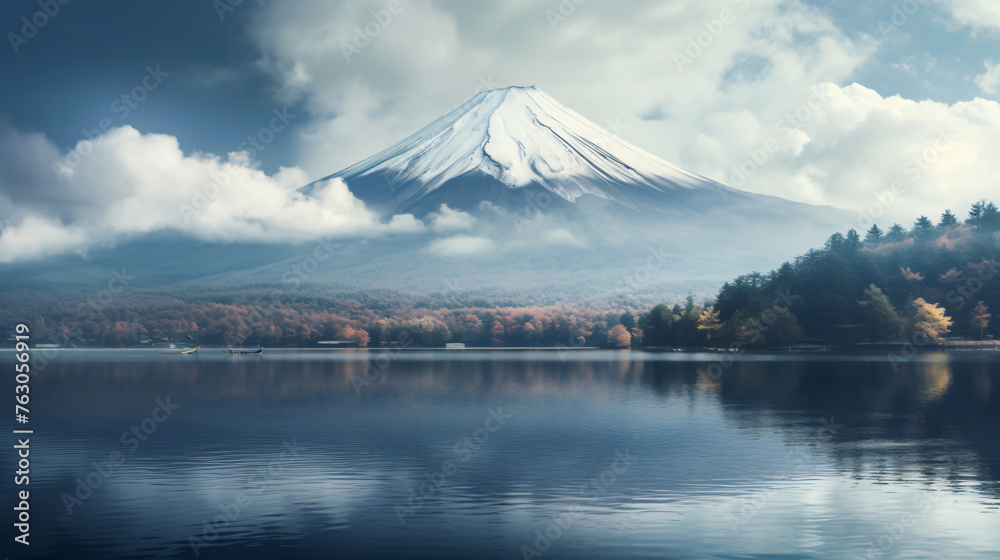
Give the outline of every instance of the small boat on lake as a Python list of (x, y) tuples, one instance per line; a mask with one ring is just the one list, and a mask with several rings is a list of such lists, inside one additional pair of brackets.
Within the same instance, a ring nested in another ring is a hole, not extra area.
[(257, 349), (227, 349), (226, 352), (230, 354), (235, 354), (239, 355), (246, 354), (262, 354), (263, 349), (262, 347)]
[[(192, 355), (197, 354), (198, 350), (199, 350), (200, 346), (199, 347), (191, 348), (180, 351), (168, 352), (161, 352), (161, 354), (168, 355)], [(175, 346), (171, 345), (172, 348), (175, 348)]]

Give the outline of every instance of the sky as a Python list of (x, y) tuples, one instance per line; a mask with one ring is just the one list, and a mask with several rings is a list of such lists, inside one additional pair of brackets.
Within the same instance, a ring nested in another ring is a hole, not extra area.
[(946, 207), (963, 216), (973, 201), (994, 196), (1000, 175), (1000, 5), (993, 0), (897, 0), (810, 2), (798, 0), (687, 0), (611, 2), (592, 0), (467, 2), (446, 0), (306, 1), (290, 0), (136, 1), (9, 0), (0, 7), (5, 42), (0, 52), (0, 234), (0, 263), (77, 251), (124, 236), (171, 228), (209, 241), (303, 240), (320, 233), (379, 235), (420, 230), (424, 224), (410, 215), (383, 219), (366, 210), (343, 183), (330, 183), (319, 206), (288, 195), (297, 187), (330, 174), (390, 146), (484, 89), (533, 84), (614, 134), (677, 165), (744, 190), (848, 209), (857, 214), (855, 226), (909, 224), (921, 213), (936, 218)]

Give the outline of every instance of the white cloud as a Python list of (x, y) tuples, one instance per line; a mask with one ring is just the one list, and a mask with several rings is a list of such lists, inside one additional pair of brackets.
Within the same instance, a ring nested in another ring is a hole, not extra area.
[[(63, 154), (43, 136), (8, 130), (0, 138), (0, 202), (0, 218), (6, 224), (0, 233), (0, 262), (38, 258), (70, 251), (81, 252), (96, 244), (113, 242), (118, 236), (173, 229), (204, 241), (306, 242), (321, 236), (338, 238), (420, 232), (425, 226), (411, 215), (397, 215), (385, 224), (350, 192), (343, 180), (334, 179), (317, 186), (308, 197), (294, 191), (306, 182), (305, 174), (297, 168), (282, 168), (271, 177), (258, 169), (245, 152), (229, 154), (225, 159), (209, 154), (184, 155), (175, 137), (159, 134), (142, 134), (128, 126), (112, 129), (92, 143), (80, 142), (70, 154)], [(54, 172), (53, 162), (59, 162), (60, 173)]]
[[(327, 3), (317, 1), (268, 5), (260, 16), (256, 37), (265, 54), (261, 63), (278, 77), (287, 96), (303, 98), (315, 118), (302, 140), (302, 166), (314, 177), (334, 172), (395, 143), (484, 88), (506, 85), (536, 85), (598, 124), (622, 123), (621, 134), (628, 140), (676, 162), (679, 150), (690, 142), (704, 115), (718, 106), (797, 105), (800, 93), (819, 81), (844, 79), (863, 62), (873, 45), (855, 45), (818, 11), (793, 0), (763, 0), (756, 2), (667, 3), (649, 0), (630, 2), (628, 11), (612, 3), (585, 3), (553, 31), (544, 12), (551, 7), (527, 2), (468, 6), (410, 3), (348, 64), (341, 52), (342, 41), (350, 41), (355, 27), (371, 20), (371, 11), (383, 8), (380, 2)], [(705, 22), (719, 19), (728, 8), (733, 18), (689, 64), (678, 70), (673, 54), (685, 55), (688, 44), (706, 30)], [(641, 120), (639, 115), (663, 115), (661, 120)], [(745, 69), (738, 61), (754, 61)]]
[[(613, 2), (586, 2), (553, 28), (545, 12), (560, 5), (522, 0), (494, 3), (404, 2), (402, 10), (347, 62), (342, 47), (386, 5), (385, 0), (347, 2), (307, 1), (263, 4), (252, 33), (262, 53), (258, 64), (279, 80), (279, 95), (285, 102), (301, 101), (309, 113), (297, 164), (268, 177), (244, 155), (184, 155), (173, 137), (117, 128), (60, 184), (49, 165), (65, 155), (41, 134), (0, 133), (0, 218), (8, 223), (0, 239), (0, 260), (55, 251), (82, 250), (126, 233), (173, 229), (210, 241), (297, 241), (321, 235), (382, 235), (423, 231), (425, 224), (408, 215), (381, 222), (337, 180), (327, 183), (310, 199), (288, 195), (311, 178), (326, 176), (392, 145), (484, 88), (534, 84), (588, 118), (646, 150), (689, 169), (748, 190), (802, 201), (869, 209), (895, 180), (908, 182), (887, 210), (892, 220), (906, 221), (950, 207), (959, 214), (970, 201), (987, 196), (1000, 175), (994, 155), (1000, 147), (1000, 105), (985, 99), (951, 104), (886, 96), (853, 82), (880, 47), (871, 37), (839, 30), (824, 10), (796, 0), (725, 0), (712, 2), (635, 0), (625, 9)], [(1000, 5), (992, 0), (939, 0), (957, 21), (978, 29), (1000, 29)], [(466, 254), (492, 247), (485, 238), (460, 235), (434, 241), (430, 250), (445, 254)], [(471, 215), (444, 207), (429, 218), (430, 229), (445, 234), (471, 229)], [(949, 127), (960, 135), (952, 150), (938, 153), (914, 181), (912, 157), (921, 157)], [(185, 221), (179, 211), (220, 174), (231, 176), (230, 184)], [(1000, 91), (1000, 71), (991, 62), (974, 82), (988, 95)], [(733, 169), (759, 155), (764, 146), (776, 147), (743, 179)], [(902, 58), (906, 69), (935, 59)], [(36, 249), (26, 240), (38, 231)], [(718, 26), (726, 9), (729, 23)], [(570, 240), (556, 235), (552, 243)]]
[[(728, 181), (730, 163), (741, 161), (783, 116), (810, 100), (814, 86), (827, 81), (843, 87), (876, 50), (877, 44), (869, 37), (848, 38), (822, 11), (795, 0), (700, 2), (661, 2), (650, 0), (631, 2), (627, 11), (612, 3), (585, 3), (553, 30), (544, 12), (551, 7), (527, 2), (469, 6), (410, 3), (349, 64), (341, 53), (341, 41), (350, 41), (354, 27), (370, 20), (372, 10), (384, 7), (378, 2), (333, 4), (317, 1), (268, 5), (260, 15), (256, 36), (264, 55), (261, 62), (282, 81), (286, 95), (303, 99), (314, 120), (302, 138), (299, 164), (312, 178), (327, 175), (380, 151), (422, 127), (484, 87), (534, 84), (591, 120), (644, 149), (690, 170)], [(853, 204), (853, 199), (831, 194), (854, 191), (853, 180), (825, 184), (835, 175), (815, 170), (806, 147), (817, 143), (801, 130), (784, 142), (787, 156), (771, 160), (772, 173), (744, 187), (810, 202)], [(850, 120), (827, 126), (853, 126)]]
[(0, 232), (0, 262), (6, 262), (39, 259), (71, 251), (81, 251), (87, 248), (88, 240), (86, 234), (78, 228), (64, 225), (53, 219), (34, 215), (27, 215), (16, 226), (3, 228)]
[(956, 21), (975, 30), (995, 30), (1000, 29), (1000, 5), (994, 0), (937, 0), (937, 2), (945, 7)]
[(433, 240), (428, 248), (429, 252), (435, 256), (452, 257), (465, 257), (472, 256), (489, 257), (495, 248), (495, 244), (490, 238), (465, 235), (456, 235), (449, 237)]
[(984, 61), (985, 73), (976, 76), (975, 81), (982, 92), (988, 95), (994, 95), (998, 93), (998, 86), (1000, 86), (1000, 65), (993, 64), (993, 60), (989, 60)]
[(447, 204), (441, 204), (438, 212), (430, 213), (427, 217), (431, 223), (431, 229), (439, 233), (447, 233), (471, 229), (475, 222), (475, 218), (471, 214), (448, 207)]
[[(1000, 149), (1000, 103), (981, 98), (954, 104), (882, 96), (858, 83), (840, 87), (825, 83), (823, 100), (816, 99), (812, 108), (791, 115), (796, 127), (768, 125), (753, 129), (755, 137), (738, 146), (724, 142), (728, 132), (723, 122), (706, 128), (703, 152), (691, 154), (700, 158), (703, 167), (715, 167), (711, 175), (745, 189), (806, 202), (830, 204), (860, 211), (874, 208), (879, 222), (899, 221), (908, 226), (920, 213), (935, 217), (947, 207), (961, 215), (974, 200), (990, 196), (1000, 176), (1000, 164), (993, 155)], [(894, 184), (902, 185), (888, 203), (881, 202)], [(750, 172), (743, 177), (733, 164)], [(764, 153), (767, 145), (777, 148), (773, 153)]]

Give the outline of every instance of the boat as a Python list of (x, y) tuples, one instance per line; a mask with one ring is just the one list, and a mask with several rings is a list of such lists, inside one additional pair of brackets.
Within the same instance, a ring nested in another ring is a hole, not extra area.
[[(192, 355), (197, 354), (198, 350), (199, 350), (200, 346), (198, 347), (186, 349), (178, 352), (161, 352), (161, 354), (168, 355)], [(174, 347), (173, 345), (170, 347)]]
[(249, 349), (227, 349), (226, 352), (230, 354), (262, 354), (263, 348), (260, 348), (251, 350)]

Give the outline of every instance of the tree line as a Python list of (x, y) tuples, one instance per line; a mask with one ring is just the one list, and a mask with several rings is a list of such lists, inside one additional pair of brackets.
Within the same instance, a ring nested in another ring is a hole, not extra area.
[(1000, 285), (996, 252), (1000, 237), (1000, 212), (994, 203), (983, 200), (972, 205), (964, 221), (947, 209), (936, 222), (921, 215), (909, 229), (894, 223), (884, 229), (875, 223), (862, 235), (853, 229), (831, 235), (822, 248), (814, 249), (768, 273), (750, 272), (724, 284), (714, 299), (697, 305), (692, 296), (672, 306), (662, 303), (646, 310), (601, 303), (523, 306), (514, 301), (441, 299), (413, 294), (337, 289), (287, 291), (277, 300), (267, 286), (252, 286), (235, 291), (223, 290), (130, 293), (98, 305), (86, 305), (85, 293), (63, 298), (41, 292), (0, 293), (0, 319), (6, 324), (29, 321), (36, 341), (118, 347), (167, 341), (226, 345), (307, 346), (330, 340), (359, 346), (407, 345), (436, 348), (452, 341), (474, 346), (510, 346), (694, 347), (740, 345), (786, 346), (803, 342), (827, 343), (940, 342), (948, 335), (980, 340), (995, 335), (990, 310), (1000, 305)]
[(1000, 237), (1000, 213), (994, 203), (983, 200), (973, 204), (964, 222), (947, 209), (936, 223), (926, 216), (919, 216), (909, 230), (898, 223), (884, 229), (873, 223), (863, 237), (854, 229), (830, 235), (823, 248), (815, 249), (767, 273), (751, 272), (724, 284), (715, 299), (702, 307), (657, 305), (639, 320), (645, 345), (680, 346), (727, 344), (784, 346), (804, 341), (840, 344), (898, 342), (941, 343), (947, 335), (977, 340), (993, 336), (990, 310), (1000, 304), (1000, 264), (995, 257)]

